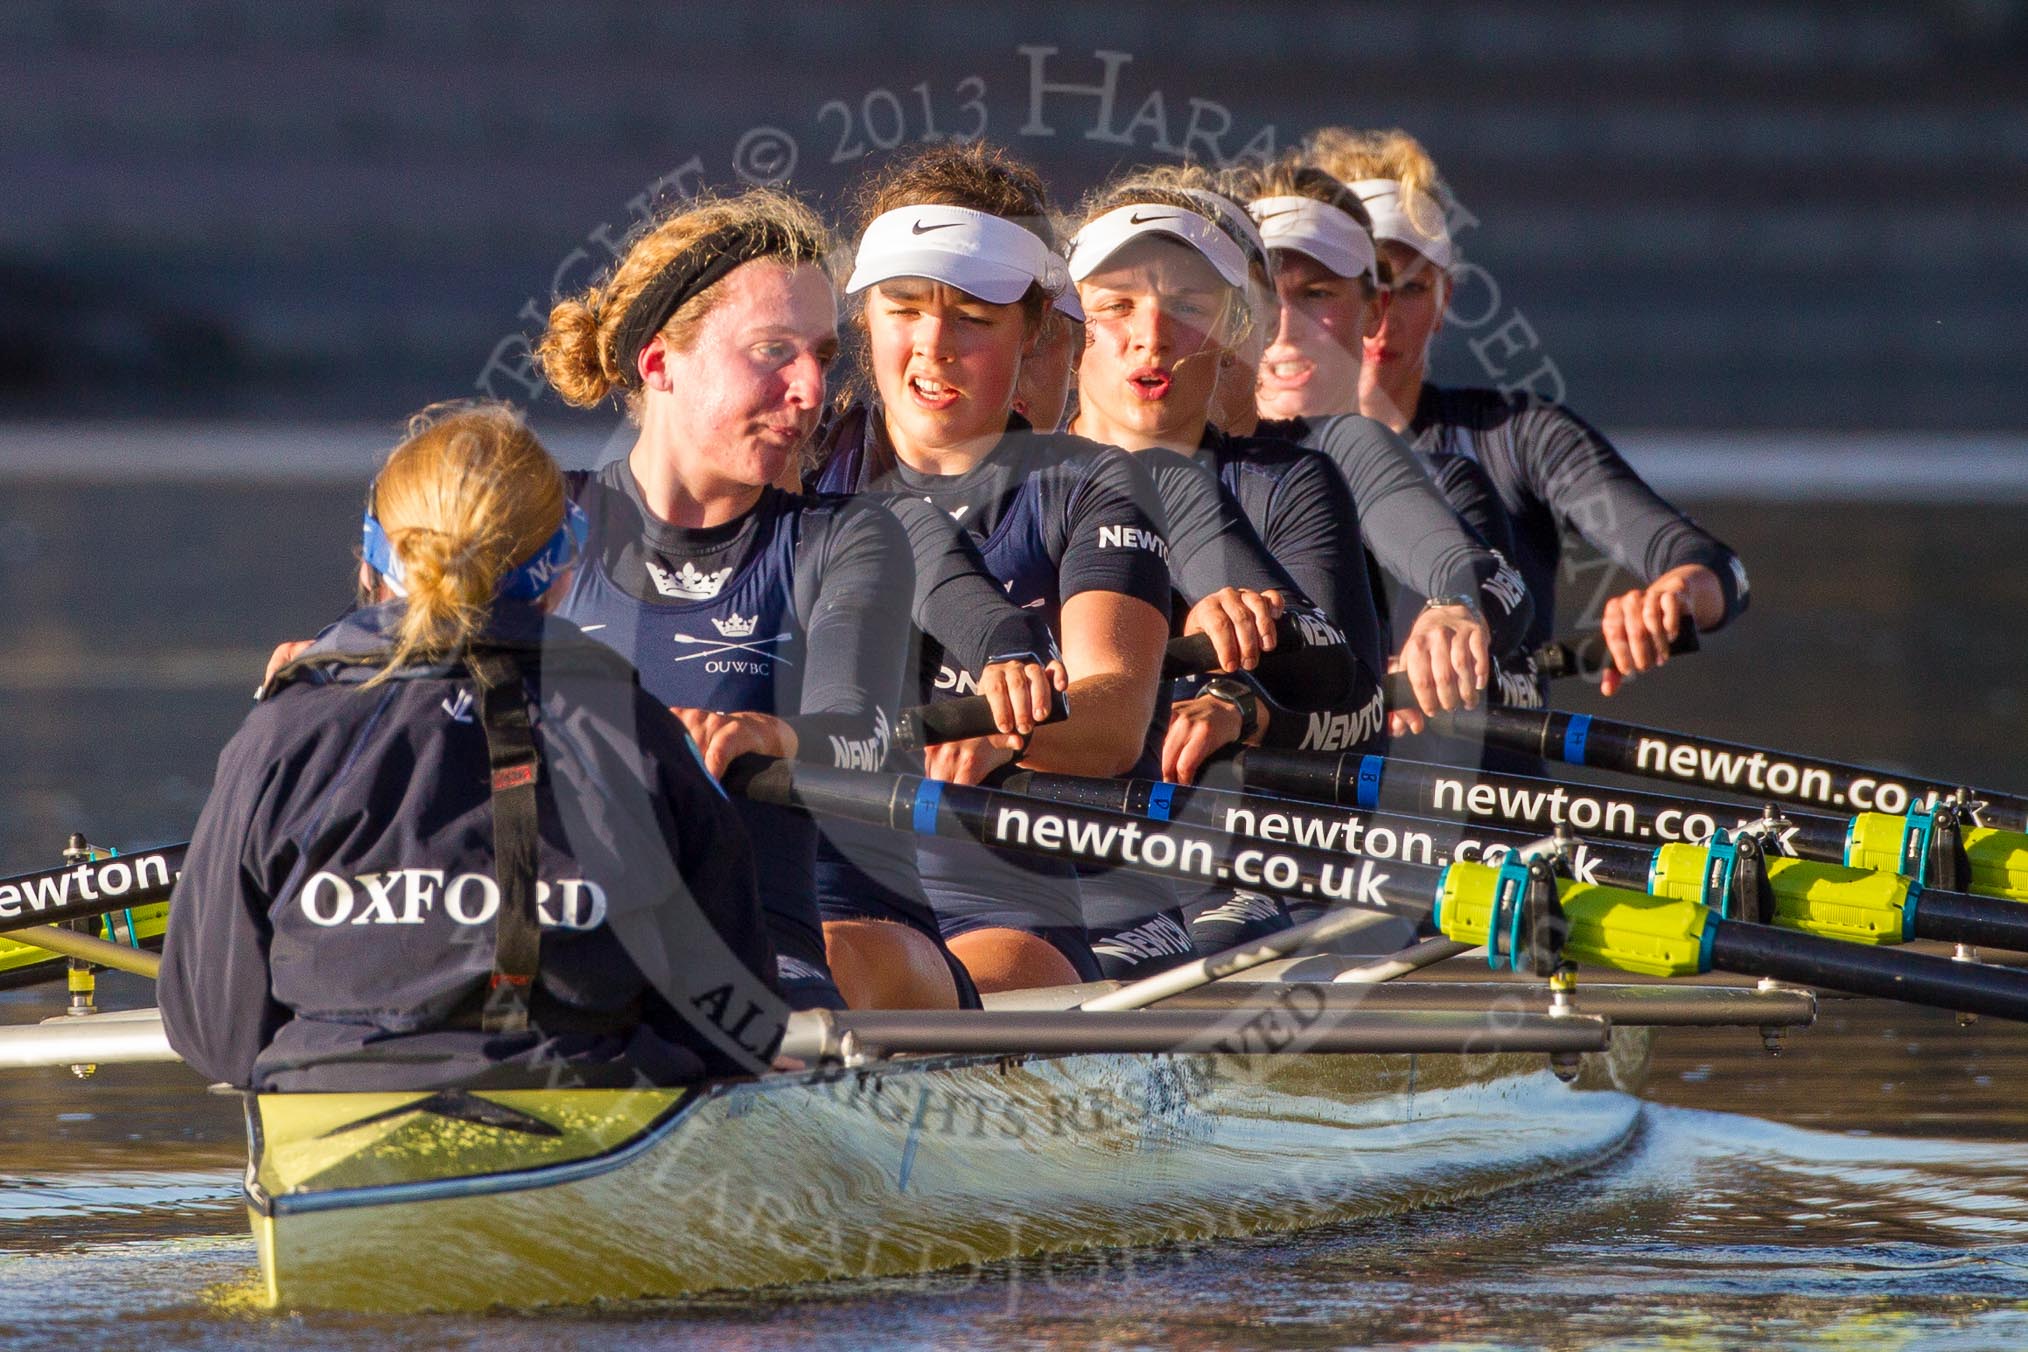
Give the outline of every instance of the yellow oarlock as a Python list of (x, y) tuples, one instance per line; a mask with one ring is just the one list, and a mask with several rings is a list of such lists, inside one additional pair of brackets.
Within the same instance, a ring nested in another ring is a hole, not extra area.
[[(1560, 879), (1557, 894), (1569, 925), (1563, 951), (1569, 959), (1660, 977), (1688, 975), (1709, 971), (1710, 912), (1702, 905), (1627, 889)], [(1487, 865), (1454, 862), (1444, 870), (1439, 886), (1434, 921), (1444, 934), (1458, 943), (1483, 944), (1491, 938), (1500, 869)]]
[[(1899, 944), (1911, 937), (1919, 885), (1899, 874), (1770, 855), (1764, 859), (1774, 903), (1772, 923), (1783, 928), (1864, 944)], [(1650, 869), (1650, 888), (1656, 895), (1703, 903), (1711, 867), (1708, 847), (1681, 843), (1661, 846)]]
[[(1961, 836), (1970, 868), (1968, 892), (2028, 903), (2028, 834), (1978, 826), (1961, 827)], [(1904, 837), (1910, 825), (1907, 816), (1865, 812), (1854, 817), (1847, 835), (1846, 864), (1858, 868), (1897, 871), (1902, 865)]]

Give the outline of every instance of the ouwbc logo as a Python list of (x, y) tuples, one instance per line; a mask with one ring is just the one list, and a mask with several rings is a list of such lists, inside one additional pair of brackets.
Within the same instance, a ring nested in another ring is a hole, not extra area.
[(715, 674), (768, 675), (777, 661), (793, 667), (793, 660), (770, 649), (795, 637), (787, 631), (763, 638), (751, 638), (760, 617), (741, 617), (735, 613), (728, 618), (711, 621), (721, 636), (717, 639), (678, 632), (671, 635), (672, 642), (695, 650), (672, 659), (677, 663), (701, 660), (705, 662), (705, 670)]

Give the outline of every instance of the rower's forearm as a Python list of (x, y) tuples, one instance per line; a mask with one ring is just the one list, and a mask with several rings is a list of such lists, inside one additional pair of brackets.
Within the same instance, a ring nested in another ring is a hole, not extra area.
[(1065, 721), (1038, 728), (1020, 762), (1027, 769), (1092, 777), (1112, 777), (1126, 773), (1140, 757), (1154, 710), (1153, 688), (1141, 677), (1124, 673), (1104, 673), (1073, 680), (1065, 694), (1071, 715)]

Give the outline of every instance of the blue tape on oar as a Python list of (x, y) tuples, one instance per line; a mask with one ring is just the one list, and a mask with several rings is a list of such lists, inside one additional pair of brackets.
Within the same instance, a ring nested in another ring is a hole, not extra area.
[(925, 780), (919, 784), (914, 800), (912, 811), (912, 827), (915, 833), (922, 835), (935, 835), (937, 815), (944, 788), (943, 781)]
[(1589, 733), (1593, 721), (1591, 715), (1575, 715), (1570, 718), (1564, 735), (1562, 759), (1569, 764), (1581, 766), (1585, 764), (1585, 756)]
[(1385, 769), (1385, 758), (1375, 755), (1366, 755), (1362, 759), (1356, 775), (1355, 784), (1356, 805), (1362, 809), (1371, 810), (1377, 808), (1382, 777)]
[(1171, 819), (1172, 804), (1176, 786), (1165, 781), (1154, 785), (1150, 790), (1146, 815), (1148, 819), (1166, 822)]

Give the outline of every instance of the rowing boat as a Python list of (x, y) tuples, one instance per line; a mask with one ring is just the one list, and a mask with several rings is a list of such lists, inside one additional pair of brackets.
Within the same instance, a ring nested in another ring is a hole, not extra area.
[[(1588, 1168), (1614, 1155), (1637, 1128), (1651, 1030), (1624, 1004), (1604, 1048), (1557, 1068), (1539, 1051), (1515, 1051), (1375, 1054), (1121, 1053), (894, 1057), (683, 1090), (531, 1090), (492, 1092), (249, 1095), (247, 1196), (266, 1303), (277, 1308), (464, 1309), (658, 1297), (915, 1273), (1085, 1250), (1293, 1230), (1467, 1198)], [(1750, 1024), (1807, 1022), (1810, 1006), (1793, 992), (1672, 991), (1673, 1021)], [(1318, 988), (1295, 980), (1246, 986), (1243, 1007), (1225, 1011), (1230, 1028), (1267, 993)], [(1434, 1015), (1401, 1009), (1399, 983), (1377, 1018), (1403, 1027)], [(1508, 986), (1507, 1028), (1548, 1016), (1515, 1010)], [(1500, 1009), (1490, 989), (1473, 1018)]]
[[(779, 1075), (695, 1093), (579, 1090), (457, 1095), (261, 1095), (249, 1101), (249, 1204), (267, 1303), (278, 1308), (435, 1309), (578, 1302), (913, 1273), (1048, 1253), (1293, 1229), (1471, 1196), (1593, 1165), (1619, 1148), (1638, 1121), (1638, 1102), (1622, 1090), (1561, 1085), (1539, 1057), (1291, 1057), (1263, 1076), (1229, 1074), (1216, 1057), (1088, 1056), (930, 1059), (849, 1072)], [(1639, 1067), (1647, 1039), (1631, 1036), (1606, 1058), (1605, 1079)]]

